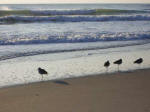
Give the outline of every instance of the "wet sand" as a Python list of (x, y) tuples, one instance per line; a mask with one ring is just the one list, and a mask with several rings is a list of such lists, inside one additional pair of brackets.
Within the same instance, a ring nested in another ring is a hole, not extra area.
[(150, 112), (150, 70), (139, 70), (130, 72), (118, 73), (109, 74), (103, 75), (90, 76), (77, 78), (68, 79), (55, 81), (51, 81), (35, 83), (26, 85), (15, 86), (11, 87), (3, 88), (0, 89), (0, 112)]

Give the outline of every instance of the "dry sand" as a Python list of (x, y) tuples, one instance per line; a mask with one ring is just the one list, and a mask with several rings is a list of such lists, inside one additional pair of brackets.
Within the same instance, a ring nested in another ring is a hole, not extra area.
[(4, 88), (0, 88), (0, 112), (150, 112), (150, 70), (137, 70), (137, 71), (125, 73), (115, 73), (111, 75), (104, 75), (92, 76), (77, 78), (69, 79), (58, 81), (52, 81), (37, 83), (26, 85), (12, 87)]

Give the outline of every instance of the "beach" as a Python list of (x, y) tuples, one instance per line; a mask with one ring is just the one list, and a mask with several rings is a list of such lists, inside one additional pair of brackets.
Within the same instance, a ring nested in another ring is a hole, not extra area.
[[(150, 4), (88, 4), (83, 4), (0, 4), (0, 87), (0, 112), (150, 112), (150, 90), (149, 86), (150, 61), (149, 57), (150, 55)], [(41, 76), (42, 71), (40, 72), (38, 68), (40, 68), (48, 73), (48, 75)], [(118, 60), (122, 60), (120, 63), (114, 63)], [(104, 63), (109, 62), (108, 65)], [(137, 62), (136, 60), (142, 60)]]
[(149, 89), (150, 81), (150, 69), (146, 69), (144, 70), (139, 70), (127, 72), (111, 73), (113, 74), (96, 75), (83, 77), (66, 79), (62, 80), (48, 81), (28, 84), (24, 85), (16, 86), (1, 88), (0, 91), (0, 112), (47, 112), (77, 112), (75, 111), (82, 112), (150, 112), (150, 99), (149, 101), (150, 93), (150, 87)]
[[(143, 69), (150, 68), (150, 62), (149, 58), (150, 52), (150, 15), (149, 4), (76, 4), (29, 4), (31, 5), (23, 4), (0, 4), (0, 71), (3, 75), (0, 75), (0, 88), (2, 87), (32, 83), (41, 81), (41, 77), (37, 70), (39, 67), (46, 70), (50, 75), (44, 77), (44, 81), (77, 77), (99, 74), (103, 74), (107, 71), (103, 64), (107, 61), (111, 62), (108, 71), (110, 73), (118, 71), (118, 66), (112, 63), (122, 58), (123, 62), (119, 67), (119, 71), (130, 71), (138, 69)], [(139, 58), (143, 58), (143, 63), (140, 65), (132, 63)]]

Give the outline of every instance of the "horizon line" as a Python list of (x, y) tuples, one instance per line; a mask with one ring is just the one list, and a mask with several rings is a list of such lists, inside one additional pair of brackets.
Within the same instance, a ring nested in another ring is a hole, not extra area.
[(149, 3), (135, 2), (132, 3), (128, 2), (124, 3), (126, 2), (119, 3), (121, 2), (110, 3), (106, 2), (102, 3), (98, 2), (100, 3), (94, 2), (93, 2), (89, 3), (91, 2), (87, 3), (82, 2), (80, 3), (75, 3), (77, 2), (71, 3), (69, 3), (65, 2), (67, 3), (63, 3), (59, 2), (61, 3), (0, 3), (0, 5), (8, 5), (15, 4), (13, 5), (22, 4), (26, 4), (24, 5), (29, 4), (35, 5), (33, 4), (37, 5), (35, 4), (42, 4), (40, 5), (44, 4), (42, 5), (51, 4), (150, 4), (150, 1)]

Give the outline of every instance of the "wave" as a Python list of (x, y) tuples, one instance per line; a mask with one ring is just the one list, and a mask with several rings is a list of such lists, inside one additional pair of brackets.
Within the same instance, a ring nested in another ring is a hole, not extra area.
[(37, 17), (33, 16), (12, 16), (0, 17), (0, 22), (1, 24), (12, 23), (25, 22), (23, 23), (36, 22), (82, 22), (86, 21), (90, 22), (101, 21), (149, 21), (150, 19), (150, 15), (105, 15), (101, 16), (49, 16), (51, 17), (47, 16), (46, 17), (44, 16), (35, 16)]
[[(132, 46), (148, 44), (150, 43), (150, 40), (142, 40), (140, 41), (132, 41), (120, 42), (122, 41), (116, 42), (112, 42), (108, 44), (106, 43), (97, 43), (91, 46), (90, 44), (89, 46), (89, 42), (87, 45), (80, 44), (74, 45), (75, 44), (70, 44), (66, 46), (65, 46), (61, 44), (60, 43), (57, 47), (55, 46), (51, 47), (47, 47), (47, 45), (43, 48), (45, 49), (41, 49), (35, 48), (37, 49), (33, 48), (36, 46), (32, 46), (32, 48), (29, 48), (31, 46), (27, 47), (29, 46), (23, 46), (28, 48), (25, 51), (23, 49), (23, 52), (19, 50), (20, 51), (14, 52), (13, 52), (1, 55), (0, 57), (0, 61), (16, 58), (21, 57), (29, 56), (33, 56), (43, 54), (57, 53), (70, 52), (80, 51), (97, 50), (113, 48)], [(18, 47), (20, 46), (15, 46)], [(92, 54), (87, 54), (90, 55)]]
[(6, 16), (15, 15), (30, 16), (45, 16), (60, 15), (108, 15), (126, 13), (143, 13), (145, 12), (146, 14), (146, 11), (131, 10), (127, 10), (111, 9), (84, 9), (72, 10), (74, 9), (70, 10), (13, 10), (9, 9), (6, 7), (2, 7), (0, 10), (0, 16)]
[(21, 35), (12, 35), (8, 37), (1, 38), (0, 43), (0, 45), (13, 45), (30, 44), (37, 44), (54, 43), (71, 43), (88, 42), (106, 41), (122, 41), (133, 40), (137, 40), (150, 39), (150, 32), (145, 32), (131, 33), (127, 32), (113, 33), (90, 33), (74, 32), (76, 33), (70, 32), (65, 32), (67, 33), (57, 34), (51, 34), (43, 35), (41, 34), (37, 35), (33, 34)]
[(143, 12), (147, 13), (144, 11), (129, 10), (110, 9), (79, 9), (77, 10), (45, 10), (31, 11), (34, 15), (103, 15), (107, 14), (105, 15), (109, 14), (107, 15), (111, 14), (109, 15), (115, 14), (124, 13), (122, 14), (127, 13), (145, 13)]

